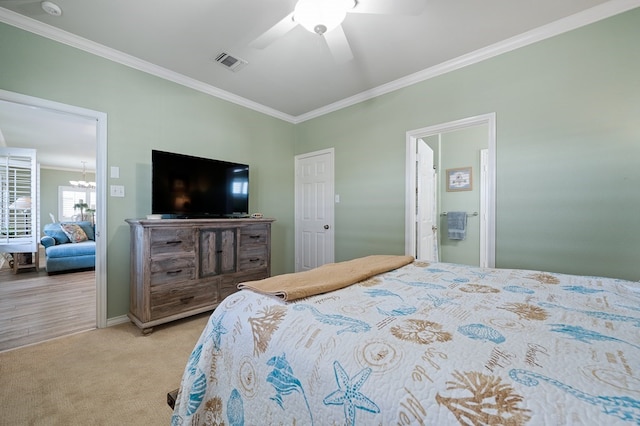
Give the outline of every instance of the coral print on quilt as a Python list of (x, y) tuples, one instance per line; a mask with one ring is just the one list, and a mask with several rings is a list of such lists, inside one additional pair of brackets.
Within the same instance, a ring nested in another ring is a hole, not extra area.
[(291, 301), (247, 289), (227, 297), (211, 316), (186, 365), (172, 420), (173, 425), (542, 425), (640, 425), (640, 284), (607, 278), (566, 275), (527, 270), (489, 269), (452, 264), (416, 262), (369, 278), (344, 288)]

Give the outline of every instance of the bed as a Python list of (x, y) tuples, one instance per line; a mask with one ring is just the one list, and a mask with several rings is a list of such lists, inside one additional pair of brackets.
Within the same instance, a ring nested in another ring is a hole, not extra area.
[(447, 424), (500, 425), (593, 425), (640, 424), (640, 283), (601, 277), (587, 277), (527, 270), (489, 269), (446, 263), (429, 263), (409, 260), (405, 266), (393, 267), (352, 284), (341, 283), (336, 290), (290, 298), (285, 291), (244, 289), (226, 298), (212, 314), (185, 367), (172, 418), (172, 424), (287, 425), (443, 425)]

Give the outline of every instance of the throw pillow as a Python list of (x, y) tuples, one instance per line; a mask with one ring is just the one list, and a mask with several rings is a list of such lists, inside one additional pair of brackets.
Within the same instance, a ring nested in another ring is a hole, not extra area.
[(89, 240), (85, 232), (78, 224), (70, 223), (61, 223), (60, 225), (63, 231), (67, 236), (72, 243), (77, 243)]
[(86, 234), (89, 241), (90, 240), (95, 240), (94, 229), (93, 225), (88, 221), (77, 221), (79, 222), (74, 222), (81, 227)]

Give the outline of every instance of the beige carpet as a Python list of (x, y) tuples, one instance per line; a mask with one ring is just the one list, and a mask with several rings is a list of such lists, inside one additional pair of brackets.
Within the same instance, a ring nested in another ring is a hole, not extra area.
[(202, 315), (156, 327), (151, 335), (145, 336), (133, 325), (129, 323), (69, 336), (32, 346), (0, 353), (0, 425), (169, 425), (172, 412), (166, 402), (166, 393), (178, 387), (189, 355), (206, 324), (209, 314)]

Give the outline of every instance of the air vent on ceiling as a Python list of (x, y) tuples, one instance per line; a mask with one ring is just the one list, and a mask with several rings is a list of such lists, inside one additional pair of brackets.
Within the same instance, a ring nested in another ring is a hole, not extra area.
[(216, 62), (233, 71), (237, 71), (249, 63), (247, 61), (240, 58), (234, 57), (227, 53), (223, 52), (216, 56), (215, 59)]

